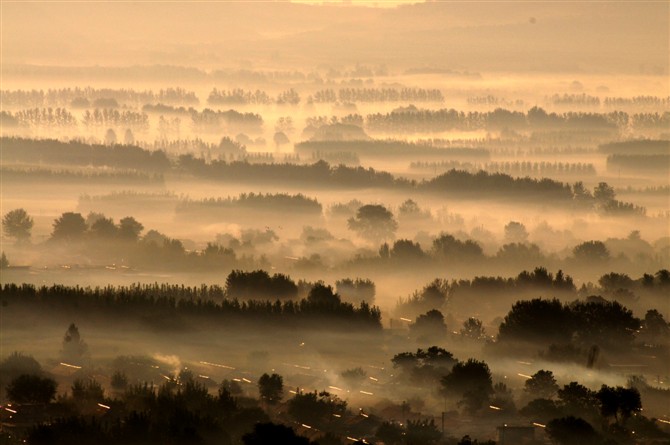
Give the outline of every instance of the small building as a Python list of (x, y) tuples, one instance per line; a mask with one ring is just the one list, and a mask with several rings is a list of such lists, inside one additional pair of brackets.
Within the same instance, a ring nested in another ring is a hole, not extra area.
[(516, 426), (504, 425), (496, 428), (496, 440), (498, 445), (520, 445), (533, 443), (535, 439), (535, 434), (534, 436), (535, 428), (532, 426)]

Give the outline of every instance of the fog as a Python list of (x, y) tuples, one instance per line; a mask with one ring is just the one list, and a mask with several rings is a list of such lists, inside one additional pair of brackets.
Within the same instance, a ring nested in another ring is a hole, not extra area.
[(0, 203), (2, 218), (0, 277), (0, 436), (2, 443), (189, 444), (485, 444), (645, 444), (670, 442), (670, 305), (670, 148), (669, 5), (662, 2), (607, 3), (533, 2), (354, 2), (87, 3), (3, 2), (1, 18)]

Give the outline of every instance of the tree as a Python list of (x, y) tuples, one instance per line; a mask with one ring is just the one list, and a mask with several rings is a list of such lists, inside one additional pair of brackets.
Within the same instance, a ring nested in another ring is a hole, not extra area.
[(443, 377), (441, 381), (442, 387), (442, 393), (446, 396), (454, 395), (462, 399), (460, 404), (465, 406), (466, 410), (470, 412), (474, 412), (481, 408), (488, 400), (489, 396), (493, 391), (492, 379), (489, 367), (485, 362), (469, 358), (467, 362), (458, 362), (452, 369), (451, 373)]
[(271, 423), (257, 423), (254, 427), (253, 431), (242, 436), (242, 442), (246, 445), (264, 445), (271, 444), (294, 445), (316, 445), (307, 438), (297, 435), (292, 428), (284, 425)]
[(603, 205), (615, 199), (615, 193), (614, 188), (610, 186), (604, 182), (600, 182), (594, 189), (593, 197), (599, 204)]
[(526, 380), (524, 387), (524, 391), (534, 398), (552, 399), (556, 394), (559, 388), (551, 371), (541, 370), (532, 375), (530, 379)]
[(460, 332), (462, 336), (468, 338), (472, 340), (479, 340), (485, 337), (485, 331), (482, 325), (482, 321), (473, 317), (471, 317), (463, 323), (463, 327)]
[(134, 135), (131, 129), (129, 128), (125, 130), (124, 137), (124, 144), (127, 145), (133, 145), (135, 144), (135, 140)]
[(550, 438), (556, 443), (560, 445), (591, 445), (597, 443), (599, 436), (592, 426), (582, 418), (576, 418), (571, 416), (551, 420), (546, 427), (546, 431)]
[(92, 378), (87, 380), (81, 379), (75, 379), (71, 387), (72, 397), (76, 402), (95, 402), (97, 403), (104, 398), (104, 390), (100, 383)]
[(108, 145), (115, 145), (117, 142), (117, 138), (116, 134), (114, 130), (110, 128), (106, 131), (105, 136), (105, 144)]
[(87, 230), (87, 226), (83, 216), (79, 213), (69, 212), (65, 212), (59, 218), (54, 221), (53, 226), (52, 238), (56, 240), (71, 240), (80, 239)]
[(642, 323), (642, 332), (645, 337), (652, 342), (656, 342), (661, 343), (670, 337), (670, 326), (664, 319), (663, 315), (655, 309), (651, 309), (646, 312), (645, 317)]
[(25, 374), (40, 376), (42, 375), (42, 369), (40, 364), (32, 356), (28, 356), (16, 351), (0, 362), (0, 388), (6, 388), (7, 383), (19, 376)]
[(356, 216), (348, 219), (348, 228), (353, 231), (358, 233), (360, 236), (376, 243), (392, 238), (397, 230), (398, 225), (391, 212), (381, 205), (364, 205), (357, 210)]
[(8, 260), (4, 252), (5, 251), (3, 251), (0, 256), (0, 269), (4, 269), (8, 267), (10, 265)]
[(561, 416), (562, 415), (562, 411), (555, 401), (549, 399), (539, 398), (530, 401), (527, 405), (519, 410), (520, 414), (524, 415), (534, 421), (543, 423)]
[(393, 246), (389, 253), (390, 257), (398, 260), (403, 261), (419, 260), (425, 257), (425, 255), (419, 243), (415, 243), (410, 240), (405, 239), (401, 239), (394, 242)]
[(288, 144), (290, 141), (287, 135), (283, 132), (276, 132), (273, 137), (273, 140), (275, 144), (275, 146), (278, 150), (281, 145)]
[(437, 443), (442, 438), (442, 434), (436, 425), (434, 419), (427, 420), (408, 420), (406, 430), (405, 441), (407, 445), (429, 445)]
[(303, 394), (296, 394), (288, 403), (288, 412), (294, 419), (312, 426), (319, 425), (326, 419), (331, 420), (335, 414), (342, 416), (345, 413), (347, 404), (346, 401), (340, 400), (337, 396), (325, 391), (318, 393), (316, 391)]
[(129, 383), (128, 378), (126, 374), (120, 371), (116, 371), (111, 377), (110, 384), (113, 390), (122, 392), (127, 389)]
[(120, 220), (119, 225), (118, 233), (121, 238), (130, 241), (138, 241), (140, 234), (144, 228), (144, 226), (132, 217), (125, 217)]
[(377, 429), (375, 435), (380, 440), (385, 444), (392, 445), (396, 445), (402, 443), (405, 434), (404, 428), (397, 423), (393, 422), (384, 421)]
[(574, 326), (573, 320), (569, 309), (563, 306), (559, 300), (534, 299), (529, 301), (519, 301), (515, 303), (500, 325), (498, 337), (500, 341), (558, 344), (568, 343), (571, 339)]
[(597, 413), (599, 402), (595, 392), (577, 382), (571, 382), (558, 390), (558, 398), (564, 408), (565, 412), (583, 417), (592, 418), (592, 414)]
[(275, 373), (271, 375), (264, 373), (260, 378), (258, 382), (258, 386), (261, 398), (266, 400), (268, 403), (273, 404), (277, 403), (282, 399), (283, 385), (283, 378), (279, 375)]
[(524, 224), (514, 221), (510, 221), (504, 228), (505, 243), (525, 243), (527, 240), (529, 235)]
[(447, 260), (466, 261), (470, 261), (482, 258), (483, 256), (483, 250), (477, 242), (471, 240), (461, 241), (456, 239), (453, 235), (443, 233), (433, 241), (432, 252), (438, 259)]
[(34, 403), (47, 404), (55, 397), (56, 393), (57, 383), (52, 379), (29, 374), (22, 374), (11, 381), (6, 390), (8, 399), (15, 403)]
[(608, 260), (610, 257), (609, 251), (603, 242), (599, 241), (588, 241), (578, 245), (573, 248), (573, 256), (578, 260), (588, 262), (602, 262)]
[(2, 222), (5, 235), (16, 239), (17, 243), (25, 242), (29, 240), (31, 235), (31, 230), (34, 224), (33, 218), (29, 216), (27, 212), (24, 209), (20, 208), (10, 211), (4, 215)]
[(64, 336), (62, 347), (62, 355), (64, 360), (79, 363), (87, 352), (88, 348), (85, 342), (81, 339), (78, 327), (73, 323), (70, 324)]
[(112, 239), (116, 237), (118, 232), (118, 229), (111, 218), (104, 218), (104, 217), (96, 220), (90, 227), (90, 234), (97, 238), (104, 239)]
[(601, 405), (601, 415), (606, 418), (610, 417), (614, 417), (616, 423), (624, 423), (634, 413), (641, 411), (642, 407), (640, 393), (636, 388), (612, 387), (603, 385), (596, 395)]
[(420, 341), (423, 341), (431, 339), (443, 339), (447, 333), (447, 326), (445, 323), (443, 314), (438, 310), (434, 309), (417, 317), (415, 323), (410, 326), (410, 333)]

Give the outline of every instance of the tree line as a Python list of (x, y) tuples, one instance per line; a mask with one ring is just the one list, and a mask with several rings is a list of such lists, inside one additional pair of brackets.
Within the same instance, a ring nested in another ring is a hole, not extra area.
[[(220, 298), (220, 288), (187, 288), (170, 285), (136, 285), (128, 287), (83, 288), (57, 285), (36, 287), (29, 284), (4, 284), (0, 293), (5, 308), (31, 308), (35, 310), (48, 307), (53, 311), (61, 311), (66, 314), (79, 313), (86, 316), (137, 320), (146, 323), (163, 323), (167, 320), (173, 320), (174, 326), (163, 326), (168, 329), (179, 328), (184, 319), (191, 322), (206, 321), (223, 327), (237, 321), (248, 327), (248, 322), (294, 329), (297, 324), (303, 327), (315, 327), (338, 330), (359, 329), (381, 330), (381, 311), (363, 301), (357, 306), (341, 301), (340, 296), (333, 291), (332, 287), (317, 282), (311, 289), (305, 298), (298, 300), (268, 300), (254, 299), (242, 301), (236, 298)], [(234, 273), (231, 278), (231, 291), (239, 292)]]
[(491, 173), (503, 173), (513, 175), (530, 175), (534, 176), (557, 175), (584, 176), (596, 176), (596, 170), (592, 163), (546, 162), (515, 161), (478, 163), (451, 160), (449, 161), (415, 161), (410, 164), (411, 169), (431, 171), (445, 171), (454, 169), (459, 170), (463, 170), (473, 173), (482, 170)]
[(156, 92), (149, 90), (139, 91), (131, 89), (94, 88), (90, 87), (77, 87), (71, 88), (40, 90), (0, 90), (0, 98), (7, 107), (25, 106), (36, 107), (65, 106), (83, 102), (87, 103), (100, 99), (113, 99), (119, 102), (136, 105), (143, 103), (155, 103), (196, 105), (200, 102), (194, 92), (178, 87), (172, 87), (161, 89)]

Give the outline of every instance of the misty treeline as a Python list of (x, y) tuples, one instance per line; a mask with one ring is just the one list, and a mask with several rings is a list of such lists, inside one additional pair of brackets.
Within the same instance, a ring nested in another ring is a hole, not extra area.
[(588, 282), (577, 288), (572, 277), (559, 270), (555, 275), (543, 267), (537, 267), (530, 271), (524, 270), (514, 277), (488, 276), (482, 275), (469, 279), (436, 279), (407, 297), (398, 299), (394, 313), (401, 317), (414, 317), (429, 310), (452, 311), (461, 314), (470, 314), (474, 303), (478, 313), (499, 313), (515, 299), (540, 295), (556, 297), (566, 300), (596, 296), (603, 299), (607, 298), (619, 301), (630, 306), (647, 307), (662, 304), (664, 294), (670, 289), (670, 272), (666, 269), (662, 269), (653, 274), (644, 274), (635, 280), (625, 273), (610, 272), (601, 275), (596, 284)]
[(7, 107), (57, 107), (68, 106), (74, 108), (96, 108), (102, 105), (109, 105), (112, 99), (117, 105), (123, 104), (135, 106), (148, 103), (160, 103), (174, 105), (198, 105), (199, 101), (194, 92), (178, 87), (162, 89), (156, 92), (149, 90), (140, 91), (124, 88), (120, 89), (84, 87), (40, 90), (0, 90), (0, 98)]
[(164, 185), (164, 176), (159, 173), (152, 173), (133, 170), (113, 169), (97, 169), (93, 168), (77, 169), (38, 167), (8, 167), (4, 166), (0, 168), (0, 173), (5, 181), (18, 183), (45, 181), (52, 183), (72, 183), (117, 184), (121, 182), (125, 184), (148, 185), (160, 186)]
[[(189, 117), (194, 131), (207, 133), (224, 131), (258, 133), (262, 132), (263, 118), (258, 113), (240, 112), (231, 109), (226, 111), (206, 109), (198, 111), (191, 107), (187, 109), (182, 108), (176, 109), (169, 106), (158, 106), (156, 107), (147, 107), (146, 112), (159, 112), (167, 114), (184, 114)], [(13, 112), (4, 110), (0, 114), (0, 120), (5, 127), (30, 127), (38, 129), (52, 129), (74, 127), (78, 126), (78, 119), (73, 116), (71, 112), (63, 108), (35, 108)], [(120, 110), (113, 108), (97, 108), (83, 112), (81, 123), (86, 129), (93, 130), (108, 128), (128, 128), (141, 133), (147, 132), (150, 127), (148, 114), (144, 111)], [(166, 125), (178, 126), (176, 121), (168, 122), (162, 115), (158, 125), (158, 131), (167, 130)]]
[[(318, 216), (322, 215), (322, 206), (316, 199), (307, 197), (302, 194), (290, 195), (285, 193), (269, 194), (257, 194), (253, 193), (243, 193), (234, 198), (214, 198), (198, 200), (190, 199), (185, 199), (179, 202), (176, 208), (176, 212), (191, 215), (203, 211), (213, 210), (218, 212), (234, 210), (238, 212), (248, 210), (275, 212), (286, 212)], [(240, 217), (239, 212), (232, 219), (236, 219)]]
[(452, 161), (418, 161), (410, 163), (410, 169), (425, 171), (439, 172), (448, 171), (454, 169), (467, 171), (471, 173), (482, 171), (503, 173), (516, 176), (549, 176), (553, 175), (562, 176), (575, 176), (583, 178), (596, 176), (596, 170), (592, 163), (550, 162), (543, 161), (539, 162), (523, 161), (505, 161), (480, 163), (474, 162)]
[(407, 88), (398, 89), (394, 88), (341, 88), (336, 91), (330, 88), (316, 91), (308, 97), (307, 102), (324, 103), (328, 103), (341, 102), (345, 103), (370, 102), (444, 102), (444, 97), (439, 89)]
[(400, 108), (387, 113), (378, 113), (367, 115), (364, 128), (377, 131), (400, 131), (412, 133), (457, 130), (467, 131), (476, 130), (500, 130), (504, 129), (520, 131), (533, 130), (547, 130), (602, 131), (615, 133), (626, 128), (667, 128), (670, 123), (670, 112), (638, 113), (631, 114), (621, 111), (602, 113), (579, 112), (549, 113), (542, 108), (534, 107), (525, 112), (508, 110), (500, 108), (487, 112), (474, 111), (468, 112), (451, 109), (429, 110), (411, 106), (404, 108)]
[(577, 94), (565, 94), (555, 94), (551, 96), (545, 97), (545, 101), (555, 106), (573, 107), (582, 108), (580, 107), (598, 108), (602, 107), (606, 108), (649, 109), (662, 109), (670, 107), (670, 97), (663, 97), (644, 95), (629, 97), (616, 97), (608, 96), (603, 98), (585, 93)]
[[(414, 157), (419, 156), (430, 158), (487, 159), (491, 156), (489, 151), (482, 148), (456, 147), (442, 148), (433, 144), (410, 142), (403, 140), (357, 140), (353, 141), (339, 140), (329, 140), (317, 141), (312, 140), (295, 144), (295, 151), (299, 154), (308, 154), (315, 151), (320, 152), (349, 151), (365, 157), (381, 157), (386, 158), (396, 156)], [(315, 123), (310, 125), (316, 128), (330, 124)]]
[[(622, 111), (603, 113), (577, 112), (573, 111), (564, 113), (548, 112), (536, 106), (525, 112), (498, 108), (493, 111), (460, 111), (452, 109), (428, 110), (409, 105), (386, 113), (377, 113), (355, 118), (364, 129), (380, 132), (402, 132), (421, 133), (459, 130), (464, 131), (486, 130), (493, 131), (563, 131), (580, 133), (587, 132), (611, 137), (626, 130), (665, 129), (670, 125), (670, 112), (656, 113), (649, 112), (629, 113)], [(169, 105), (155, 107), (151, 105), (146, 111), (157, 111), (168, 114), (184, 114), (189, 116), (194, 130), (203, 132), (224, 131), (244, 131), (254, 133), (262, 133), (263, 119), (261, 114), (231, 110), (224, 111), (205, 108), (201, 112), (193, 108), (175, 108)], [(4, 126), (25, 126), (37, 128), (72, 127), (77, 125), (77, 119), (66, 109), (61, 107), (54, 109), (50, 107), (10, 111), (3, 111), (0, 116)], [(148, 127), (148, 114), (141, 112), (104, 107), (85, 111), (82, 122), (86, 128), (104, 125), (131, 125), (139, 131), (146, 131)], [(278, 96), (277, 104), (299, 102), (296, 91), (291, 90)]]
[(482, 171), (471, 173), (460, 170), (451, 170), (432, 179), (419, 182), (413, 181), (371, 168), (339, 166), (331, 166), (323, 161), (302, 165), (289, 163), (275, 164), (213, 160), (209, 162), (189, 154), (181, 155), (173, 161), (162, 151), (149, 151), (133, 145), (99, 145), (73, 141), (66, 143), (53, 140), (42, 140), (15, 138), (2, 138), (4, 159), (8, 162), (23, 162), (61, 164), (107, 166), (125, 169), (138, 168), (152, 172), (180, 172), (204, 179), (239, 182), (300, 184), (321, 187), (352, 187), (379, 188), (436, 193), (453, 193), (471, 196), (484, 193), (526, 199), (550, 199), (555, 203), (579, 203), (588, 207), (596, 204), (607, 213), (644, 214), (644, 209), (631, 203), (626, 203), (616, 200), (614, 191), (605, 183), (600, 183), (591, 194), (580, 181), (573, 186), (550, 179), (515, 178), (504, 173), (489, 173)]
[[(313, 284), (306, 297), (301, 299), (256, 299), (263, 296), (258, 292), (243, 292), (245, 285), (239, 272), (233, 272), (228, 278), (225, 291), (218, 286), (193, 288), (175, 285), (142, 285), (96, 288), (71, 287), (58, 285), (36, 287), (29, 284), (18, 285), (6, 284), (2, 287), (1, 295), (4, 306), (34, 310), (44, 307), (72, 316), (79, 314), (97, 318), (101, 320), (135, 320), (155, 329), (174, 330), (206, 322), (221, 329), (234, 328), (247, 328), (251, 325), (291, 329), (297, 326), (336, 330), (369, 329), (377, 330), (381, 328), (381, 311), (362, 300), (357, 306), (343, 301), (333, 288), (320, 283)], [(289, 278), (275, 275), (267, 278), (270, 282), (272, 296), (283, 297), (297, 287)], [(257, 278), (265, 273), (249, 273), (256, 289), (263, 289), (263, 282)], [(239, 300), (238, 295), (257, 298)], [(227, 294), (232, 292), (233, 298), (228, 298)]]

